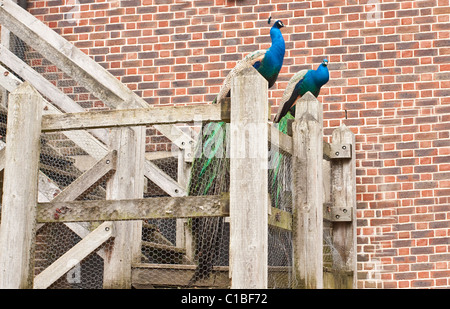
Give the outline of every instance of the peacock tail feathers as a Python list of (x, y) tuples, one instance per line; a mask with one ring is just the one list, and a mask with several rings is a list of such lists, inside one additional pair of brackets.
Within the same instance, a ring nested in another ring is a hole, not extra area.
[(241, 71), (252, 66), (257, 62), (262, 60), (267, 50), (259, 50), (251, 53), (244, 57), (244, 59), (240, 60), (232, 70), (228, 73), (218, 94), (212, 103), (214, 104), (220, 102), (223, 98), (227, 97), (230, 91), (232, 79)]
[[(277, 149), (271, 151), (271, 159), (269, 173), (269, 191), (271, 198), (273, 207), (283, 209), (290, 208), (289, 198), (286, 198), (286, 193), (291, 191), (290, 184), (291, 184), (290, 177), (291, 162), (289, 154), (283, 154)], [(279, 122), (273, 125), (281, 132), (287, 135), (288, 127), (288, 120), (295, 118), (288, 112)]]

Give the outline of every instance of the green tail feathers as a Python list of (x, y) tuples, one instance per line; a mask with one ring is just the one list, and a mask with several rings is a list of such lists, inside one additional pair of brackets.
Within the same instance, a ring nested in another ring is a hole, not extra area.
[[(228, 191), (229, 185), (229, 157), (227, 151), (227, 125), (223, 122), (212, 122), (204, 125), (198, 139), (190, 178), (188, 188), (188, 195), (210, 195)], [(276, 201), (279, 199), (280, 191), (284, 187), (280, 187), (275, 190), (274, 189), (278, 181), (279, 175), (283, 167), (284, 155), (277, 151), (273, 151), (271, 154), (270, 170), (273, 168), (272, 176), (269, 180), (271, 194), (276, 193)], [(289, 112), (278, 124), (275, 124), (279, 131), (286, 134), (287, 130), (288, 119), (295, 119)], [(275, 203), (274, 207), (277, 207), (277, 203)]]
[[(290, 174), (288, 169), (290, 169), (290, 158), (284, 155), (278, 151), (274, 150), (271, 155), (271, 166), (268, 168), (273, 168), (271, 172), (269, 171), (269, 192), (271, 196), (272, 206), (276, 208), (285, 208), (284, 201), (286, 197), (282, 195), (287, 189), (289, 192), (289, 182), (286, 181)], [(294, 118), (289, 111), (275, 126), (281, 133), (287, 134), (288, 124), (288, 119), (294, 119)]]
[(226, 177), (229, 171), (229, 160), (227, 156), (226, 129), (226, 124), (223, 122), (212, 122), (204, 125), (198, 139), (188, 187), (188, 195), (212, 195), (227, 191), (228, 187)]

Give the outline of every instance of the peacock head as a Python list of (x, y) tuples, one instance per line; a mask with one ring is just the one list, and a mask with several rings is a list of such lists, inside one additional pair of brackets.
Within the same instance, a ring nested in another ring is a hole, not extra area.
[(284, 25), (282, 21), (281, 20), (277, 20), (274, 24), (273, 27), (277, 27), (275, 28), (282, 29), (280, 28), (284, 27)]
[(328, 64), (328, 59), (325, 58), (322, 63), (326, 68)]
[[(282, 21), (281, 20), (277, 20), (272, 27), (274, 27), (280, 29), (283, 27), (284, 27), (284, 25)], [(271, 22), (272, 17), (270, 15), (268, 19), (268, 24), (272, 23)]]

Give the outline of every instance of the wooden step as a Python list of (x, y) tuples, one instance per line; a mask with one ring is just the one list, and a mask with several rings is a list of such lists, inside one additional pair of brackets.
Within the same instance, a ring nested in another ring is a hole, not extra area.
[[(132, 270), (132, 284), (134, 288), (141, 289), (164, 288), (187, 287), (189, 281), (194, 274), (197, 265), (151, 264), (141, 263), (133, 265)], [(208, 288), (218, 288), (225, 289), (230, 288), (231, 284), (229, 277), (229, 266), (214, 266), (210, 278), (198, 281), (191, 287)], [(268, 271), (268, 284), (269, 288), (290, 288), (290, 283), (292, 279), (290, 272), (290, 267), (274, 266), (269, 266)]]
[(183, 248), (179, 248), (172, 245), (163, 244), (159, 243), (146, 241), (141, 241), (142, 249), (142, 254), (146, 257), (146, 261), (150, 261), (154, 263), (181, 264), (186, 262), (185, 255), (187, 251)]
[[(141, 264), (137, 264), (132, 267), (132, 284), (134, 288), (141, 289), (146, 289), (166, 287), (186, 287), (194, 274), (197, 265), (184, 265), (162, 264)], [(230, 282), (228, 275), (228, 267), (220, 266), (215, 266), (209, 279), (202, 280), (196, 283), (194, 287), (213, 288), (229, 288)]]

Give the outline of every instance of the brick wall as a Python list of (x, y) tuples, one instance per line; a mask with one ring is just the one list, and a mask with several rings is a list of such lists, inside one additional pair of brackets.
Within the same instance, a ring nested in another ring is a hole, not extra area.
[(325, 86), (319, 99), (324, 105), (324, 132), (328, 140), (332, 129), (344, 123), (356, 134), (357, 148), (358, 288), (405, 288), (450, 287), (450, 0), (395, 1), (391, 0), (326, 0), (322, 1), (244, 0), (187, 1), (173, 0), (30, 0), (28, 10), (97, 61), (151, 104), (179, 105), (211, 102), (228, 71), (248, 52), (270, 47), (268, 18), (281, 19), (286, 26), (282, 31), (287, 47), (283, 68), (276, 85), (268, 92), (274, 113), (289, 78), (301, 69), (316, 67), (326, 55), (330, 61), (330, 82)]

